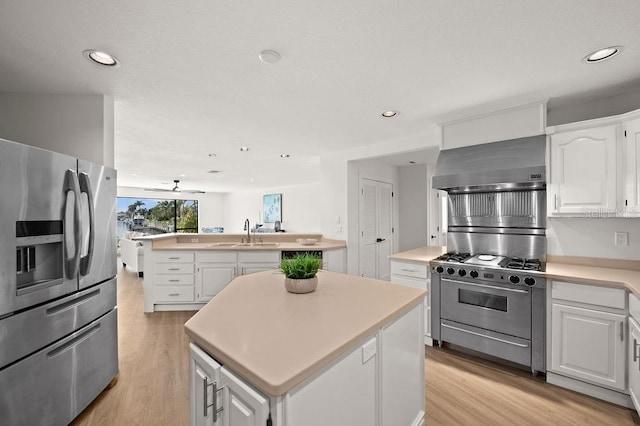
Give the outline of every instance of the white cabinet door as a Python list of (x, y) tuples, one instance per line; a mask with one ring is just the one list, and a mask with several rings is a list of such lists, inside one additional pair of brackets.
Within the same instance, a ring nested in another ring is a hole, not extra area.
[(629, 320), (629, 335), (628, 368), (628, 380), (629, 392), (636, 411), (640, 413), (640, 331), (640, 327), (634, 319), (630, 317)]
[[(214, 413), (214, 408), (218, 408), (222, 400), (220, 396), (220, 392), (216, 392), (217, 384), (219, 381), (219, 375), (220, 365), (195, 345), (191, 342), (190, 347), (191, 356), (190, 365), (191, 380), (190, 383), (190, 394), (191, 409), (190, 417), (192, 426), (210, 426), (214, 425), (218, 426), (222, 424), (219, 413)], [(216, 404), (214, 404), (214, 398), (216, 398)]]
[(624, 178), (625, 180), (625, 195), (624, 206), (629, 213), (640, 213), (640, 168), (639, 164), (640, 158), (640, 118), (624, 123), (624, 146), (625, 168)]
[(218, 293), (235, 278), (237, 269), (236, 264), (203, 264), (199, 266), (199, 279), (197, 297), (198, 302), (207, 302)]
[(625, 354), (626, 350), (625, 333), (626, 316), (605, 312), (552, 303), (552, 312), (551, 343), (552, 347), (551, 360), (551, 371), (595, 384), (622, 391), (626, 391), (626, 371)]
[(610, 125), (600, 127), (552, 134), (550, 144), (551, 184), (548, 188), (549, 199), (548, 208), (550, 214), (581, 214), (609, 212), (614, 212), (616, 208), (616, 165), (618, 125)]
[(346, 249), (342, 248), (341, 249), (327, 250), (323, 251), (324, 268), (329, 271), (341, 273), (346, 273)]
[(265, 426), (269, 413), (269, 403), (268, 399), (254, 390), (247, 384), (223, 366), (220, 371), (220, 382), (223, 387), (223, 409), (222, 413), (224, 426)]

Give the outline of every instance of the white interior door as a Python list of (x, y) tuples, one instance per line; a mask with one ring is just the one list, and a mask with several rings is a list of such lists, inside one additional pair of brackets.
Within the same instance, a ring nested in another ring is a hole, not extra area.
[(388, 258), (393, 252), (393, 187), (391, 183), (381, 182), (363, 178), (360, 182), (359, 220), (360, 224), (359, 249), (359, 272), (361, 276), (386, 280), (390, 280), (390, 263)]

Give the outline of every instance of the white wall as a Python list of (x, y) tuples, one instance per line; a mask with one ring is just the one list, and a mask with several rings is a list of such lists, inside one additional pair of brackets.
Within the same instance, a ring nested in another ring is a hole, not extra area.
[(428, 184), (428, 168), (426, 164), (415, 164), (417, 165), (403, 166), (398, 168), (399, 177), (398, 182), (398, 187), (396, 192), (399, 212), (397, 232), (399, 237), (399, 244), (395, 251), (400, 252), (423, 246), (428, 245), (429, 241), (428, 228), (428, 215), (429, 211), (428, 206), (429, 185)]
[[(263, 224), (263, 195), (282, 193), (282, 229), (290, 233), (321, 233), (321, 211), (323, 207), (323, 200), (320, 189), (320, 183), (309, 184), (227, 193), (224, 197), (224, 224), (225, 232), (242, 233), (245, 219), (249, 219), (252, 229), (258, 220)], [(273, 228), (273, 224), (264, 224), (264, 227)]]
[[(574, 218), (547, 218), (547, 254), (552, 255), (605, 258), (634, 260), (640, 260), (640, 219), (620, 219)], [(628, 246), (614, 246), (614, 232), (629, 232)]]
[(71, 95), (4, 93), (0, 95), (0, 137), (6, 139), (62, 153), (111, 167), (114, 165), (114, 107), (112, 98), (101, 95)]
[[(198, 219), (199, 231), (205, 227), (216, 227), (223, 226), (224, 222), (224, 212), (225, 194), (221, 193), (189, 194), (179, 194), (175, 197), (171, 193), (159, 191), (148, 191), (140, 188), (124, 187), (117, 187), (117, 196), (122, 197), (132, 197), (162, 199), (186, 199), (198, 201)], [(225, 227), (225, 233), (229, 231)]]

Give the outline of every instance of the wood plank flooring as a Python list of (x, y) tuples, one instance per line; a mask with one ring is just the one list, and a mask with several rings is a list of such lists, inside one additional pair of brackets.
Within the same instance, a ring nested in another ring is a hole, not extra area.
[[(426, 426), (479, 425), (613, 425), (619, 426), (640, 425), (640, 419), (633, 411), (545, 383), (543, 379), (531, 377), (527, 372), (495, 364), (445, 349), (427, 347), (425, 351), (426, 383)], [(115, 386), (105, 391), (74, 421), (72, 425), (189, 425), (189, 401), (188, 340), (182, 326), (195, 312), (168, 312), (143, 314), (142, 280), (135, 273), (119, 268), (118, 279), (119, 376)]]

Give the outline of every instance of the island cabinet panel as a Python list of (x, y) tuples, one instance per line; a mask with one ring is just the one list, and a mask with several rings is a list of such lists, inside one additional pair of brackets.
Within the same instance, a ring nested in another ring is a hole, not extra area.
[(376, 376), (377, 346), (378, 340), (375, 336), (356, 348), (331, 367), (318, 373), (308, 381), (289, 393), (285, 399), (285, 405), (287, 424), (313, 426), (338, 425), (376, 425)]
[[(425, 399), (424, 388), (424, 347), (422, 330), (414, 325), (423, 322), (423, 311), (419, 309), (414, 309), (381, 330), (381, 410), (382, 426), (409, 425), (419, 425), (424, 417), (424, 403)], [(408, 388), (416, 391), (407, 392)]]

